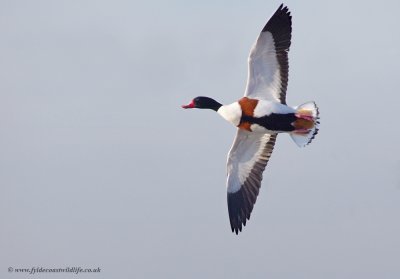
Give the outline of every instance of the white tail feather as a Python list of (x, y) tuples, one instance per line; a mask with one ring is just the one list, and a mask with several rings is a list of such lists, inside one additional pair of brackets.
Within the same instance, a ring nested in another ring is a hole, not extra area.
[(296, 131), (296, 130), (290, 133), (290, 135), (295, 143), (300, 147), (303, 147), (307, 145), (313, 140), (319, 129), (319, 111), (317, 105), (313, 102), (308, 102), (301, 105), (296, 108), (296, 116), (298, 116), (301, 120), (302, 116), (309, 117), (311, 117), (313, 122), (313, 127), (311, 128), (307, 131), (306, 132), (302, 131)]

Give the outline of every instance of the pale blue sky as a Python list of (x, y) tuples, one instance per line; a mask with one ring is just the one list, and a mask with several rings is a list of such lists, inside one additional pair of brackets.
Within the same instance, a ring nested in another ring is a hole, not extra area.
[[(250, 221), (239, 236), (231, 234), (226, 202), (225, 171), (226, 157), (236, 130), (212, 111), (182, 110), (180, 106), (198, 95), (206, 95), (226, 104), (243, 96), (247, 72), (247, 56), (251, 46), (269, 17), (279, 5), (280, 1), (199, 1), (192, 3), (185, 1), (0, 1), (0, 221), (0, 278), (25, 278), (29, 275), (8, 274), (7, 267), (22, 268), (41, 267), (60, 268), (69, 266), (100, 267), (102, 272), (96, 275), (77, 275), (89, 278), (313, 278), (398, 278), (400, 274), (400, 158), (398, 120), (400, 43), (398, 1), (306, 1), (285, 1), (293, 15), (293, 33), (287, 101), (292, 106), (315, 99), (321, 110), (321, 130), (314, 142), (304, 149), (298, 148), (287, 135), (281, 135), (264, 176), (262, 188)], [(70, 274), (45, 275), (37, 273), (36, 278), (71, 278)]]

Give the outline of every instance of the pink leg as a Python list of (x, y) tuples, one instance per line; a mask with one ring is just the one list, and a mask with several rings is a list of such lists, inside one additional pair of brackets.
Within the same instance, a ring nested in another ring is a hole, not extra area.
[(314, 118), (313, 117), (309, 115), (301, 114), (296, 113), (296, 114), (295, 116), (302, 119), (309, 121), (314, 121)]

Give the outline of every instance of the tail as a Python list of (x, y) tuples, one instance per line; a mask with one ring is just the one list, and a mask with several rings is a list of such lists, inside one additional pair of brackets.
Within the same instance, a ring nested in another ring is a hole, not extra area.
[(299, 147), (303, 147), (310, 143), (318, 132), (319, 128), (319, 111), (317, 105), (313, 102), (308, 102), (301, 105), (296, 108), (296, 115), (297, 119), (292, 124), (296, 129), (290, 133), (290, 135), (294, 141)]

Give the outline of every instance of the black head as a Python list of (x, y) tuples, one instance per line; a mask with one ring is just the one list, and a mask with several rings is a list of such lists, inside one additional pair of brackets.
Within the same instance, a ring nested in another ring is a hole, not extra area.
[(222, 105), (213, 99), (208, 97), (207, 97), (200, 96), (193, 99), (190, 104), (186, 105), (182, 105), (182, 108), (188, 109), (189, 108), (210, 109), (217, 111)]

